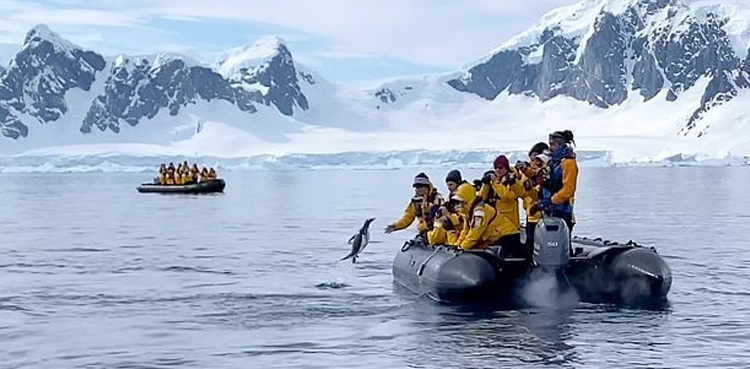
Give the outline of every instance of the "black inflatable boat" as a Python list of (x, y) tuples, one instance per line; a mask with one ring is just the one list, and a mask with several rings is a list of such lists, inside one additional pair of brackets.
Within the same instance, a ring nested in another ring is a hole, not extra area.
[(572, 286), (580, 301), (596, 303), (652, 304), (664, 302), (671, 287), (672, 279), (671, 270), (654, 248), (641, 246), (632, 242), (624, 244), (596, 239), (576, 238), (570, 239), (567, 226), (557, 218), (545, 218), (536, 229), (533, 260), (498, 257), (498, 250), (492, 248), (480, 251), (463, 251), (447, 246), (429, 246), (420, 237), (407, 241), (394, 258), (392, 270), (395, 282), (413, 292), (440, 301), (494, 301), (518, 305), (533, 305), (534, 301), (529, 301), (529, 290), (537, 282), (548, 277), (557, 285), (556, 291), (561, 292)]
[(198, 194), (223, 192), (226, 185), (225, 181), (222, 179), (216, 179), (183, 185), (163, 185), (151, 183), (144, 183), (137, 187), (138, 192), (143, 193), (165, 193)]

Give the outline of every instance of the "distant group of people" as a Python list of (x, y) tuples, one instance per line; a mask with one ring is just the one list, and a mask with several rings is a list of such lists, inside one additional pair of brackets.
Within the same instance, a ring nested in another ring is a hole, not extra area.
[(195, 183), (217, 179), (218, 177), (217, 173), (214, 168), (210, 167), (210, 168), (203, 167), (199, 169), (197, 164), (189, 165), (187, 161), (181, 162), (176, 168), (171, 161), (168, 165), (163, 163), (160, 166), (159, 171), (158, 184), (163, 185), (182, 185)]
[[(575, 222), (573, 209), (578, 173), (576, 155), (571, 145), (575, 145), (573, 133), (567, 130), (550, 133), (548, 141), (535, 144), (528, 153), (528, 161), (519, 161), (512, 167), (506, 156), (500, 155), (493, 162), (494, 170), (486, 171), (482, 178), (469, 182), (463, 179), (460, 170), (451, 170), (444, 180), (450, 193), (447, 202), (424, 173), (419, 173), (414, 179), (415, 196), (411, 199), (401, 218), (385, 228), (386, 233), (407, 228), (417, 219), (419, 235), (432, 245), (450, 245), (466, 250), (481, 249), (499, 245), (503, 257), (522, 257), (530, 259), (533, 252), (534, 232), (536, 224), (541, 220), (544, 214), (563, 219), (571, 232)], [(526, 215), (526, 242), (522, 245), (519, 200), (522, 202)]]

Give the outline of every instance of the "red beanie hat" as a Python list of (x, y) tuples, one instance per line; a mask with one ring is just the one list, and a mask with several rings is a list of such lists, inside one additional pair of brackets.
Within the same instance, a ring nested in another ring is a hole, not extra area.
[(509, 169), (510, 167), (509, 161), (506, 156), (502, 155), (500, 155), (494, 160), (493, 164), (495, 169), (501, 169), (499, 168)]

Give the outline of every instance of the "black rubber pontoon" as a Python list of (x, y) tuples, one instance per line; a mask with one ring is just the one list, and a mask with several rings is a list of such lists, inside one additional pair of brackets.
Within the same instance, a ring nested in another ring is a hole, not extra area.
[(213, 180), (203, 181), (201, 182), (183, 185), (163, 185), (151, 183), (144, 183), (137, 187), (138, 192), (143, 193), (166, 193), (189, 194), (217, 193), (223, 191), (226, 185), (225, 181), (222, 179), (215, 179)]
[[(654, 248), (647, 248), (634, 243), (622, 244), (595, 239), (575, 238), (564, 242), (573, 244), (573, 257), (567, 256), (567, 248), (557, 249), (558, 245), (553, 246), (551, 256), (537, 245), (533, 263), (523, 259), (502, 259), (497, 257), (497, 249), (469, 252), (446, 246), (429, 246), (420, 237), (407, 241), (394, 258), (392, 270), (395, 282), (418, 295), (426, 295), (437, 301), (490, 301), (526, 305), (523, 289), (541, 276), (549, 275), (574, 288), (580, 301), (596, 303), (606, 302), (632, 304), (649, 304), (664, 301), (671, 287), (672, 279), (671, 270)], [(559, 229), (567, 234), (567, 226)]]
[(671, 270), (664, 260), (653, 247), (645, 247), (631, 241), (625, 244), (598, 239), (576, 238), (572, 239), (575, 255), (569, 263), (565, 273), (576, 288), (581, 300), (594, 303), (613, 302), (632, 304), (646, 304), (666, 299), (672, 283), (672, 275)]

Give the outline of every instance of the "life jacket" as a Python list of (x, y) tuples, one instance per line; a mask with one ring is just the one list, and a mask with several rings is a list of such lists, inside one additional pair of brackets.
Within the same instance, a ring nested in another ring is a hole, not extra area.
[(551, 201), (552, 197), (563, 188), (563, 173), (562, 164), (563, 160), (571, 160), (571, 149), (566, 146), (554, 152), (549, 163), (549, 177), (542, 186), (540, 196), (542, 200), (551, 203), (550, 207), (545, 211), (551, 216), (571, 215), (573, 211), (573, 207), (570, 201), (567, 201), (561, 204), (552, 204)]
[(444, 204), (444, 200), (435, 187), (431, 187), (427, 199), (423, 199), (420, 201), (414, 201), (419, 197), (415, 197), (413, 201), (412, 201), (417, 219), (426, 223), (428, 229), (432, 229), (434, 220), (438, 217), (440, 207)]

